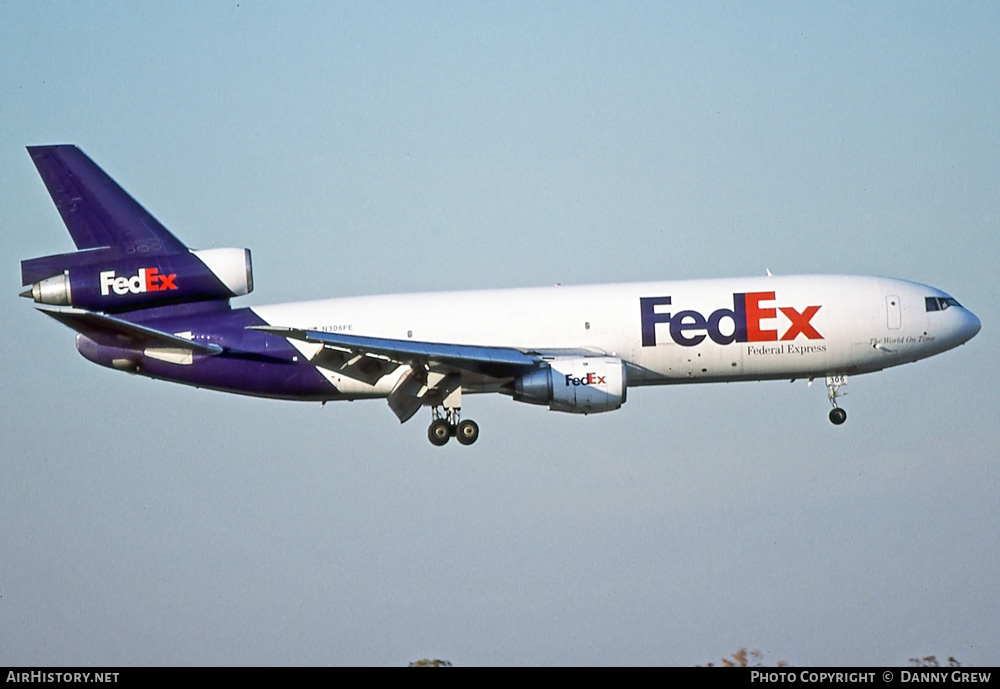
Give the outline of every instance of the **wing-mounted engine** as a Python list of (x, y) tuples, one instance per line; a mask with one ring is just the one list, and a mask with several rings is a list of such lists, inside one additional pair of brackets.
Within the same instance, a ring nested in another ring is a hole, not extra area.
[(622, 359), (611, 357), (561, 357), (546, 360), (533, 370), (518, 377), (501, 391), (512, 395), (516, 401), (548, 406), (553, 411), (588, 414), (617, 410), (625, 403), (627, 392), (626, 369)]
[(22, 261), (22, 282), (32, 286), (22, 294), (38, 303), (62, 306), (71, 306), (94, 311), (113, 312), (164, 304), (222, 299), (248, 294), (253, 288), (250, 250), (238, 248), (226, 248), (200, 251), (185, 251), (147, 256), (136, 255), (118, 259), (111, 250), (84, 251)]

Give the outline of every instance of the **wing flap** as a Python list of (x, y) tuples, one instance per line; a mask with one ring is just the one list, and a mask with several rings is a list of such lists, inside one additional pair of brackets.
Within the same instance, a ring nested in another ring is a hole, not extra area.
[(310, 360), (313, 365), (337, 372), (348, 377), (368, 384), (373, 385), (386, 374), (396, 369), (400, 364), (382, 357), (354, 353), (328, 347), (324, 347)]

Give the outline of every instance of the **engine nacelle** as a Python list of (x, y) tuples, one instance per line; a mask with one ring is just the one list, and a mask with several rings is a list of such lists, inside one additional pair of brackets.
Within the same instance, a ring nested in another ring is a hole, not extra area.
[(516, 401), (549, 406), (550, 410), (572, 413), (589, 414), (617, 410), (625, 403), (627, 390), (626, 371), (625, 364), (621, 359), (612, 357), (567, 357), (548, 360), (537, 368), (514, 380), (511, 392)]
[[(30, 295), (38, 303), (73, 306), (96, 311), (118, 311), (161, 304), (221, 299), (248, 294), (253, 288), (251, 258), (249, 249), (224, 248), (159, 255), (142, 258), (104, 259), (102, 252), (96, 252), (93, 261), (83, 252), (70, 255), (61, 273), (35, 282), (25, 296)], [(26, 273), (37, 272), (36, 266), (54, 266), (60, 257), (54, 256), (28, 261)]]

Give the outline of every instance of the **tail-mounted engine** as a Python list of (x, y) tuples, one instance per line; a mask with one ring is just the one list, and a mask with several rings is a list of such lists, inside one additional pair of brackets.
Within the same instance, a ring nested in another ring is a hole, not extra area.
[(570, 358), (550, 359), (532, 371), (519, 377), (505, 390), (517, 401), (547, 406), (554, 411), (589, 414), (617, 410), (625, 403), (627, 389), (625, 364), (621, 359), (610, 357), (590, 357)]
[(187, 251), (143, 257), (112, 258), (110, 252), (98, 250), (43, 257), (22, 262), (22, 284), (31, 284), (31, 288), (21, 294), (44, 304), (73, 306), (94, 311), (111, 312), (171, 303), (223, 299), (249, 294), (253, 288), (251, 257), (249, 249), (225, 248), (199, 251)]

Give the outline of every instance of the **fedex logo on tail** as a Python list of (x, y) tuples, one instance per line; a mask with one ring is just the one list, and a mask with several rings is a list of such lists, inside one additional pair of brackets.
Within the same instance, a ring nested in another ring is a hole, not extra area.
[(176, 274), (165, 275), (158, 272), (157, 268), (143, 268), (138, 270), (138, 274), (127, 277), (117, 277), (115, 271), (102, 271), (99, 276), (101, 295), (106, 296), (113, 292), (118, 295), (124, 295), (128, 293), (136, 294), (140, 293), (178, 289), (174, 282)]
[[(671, 296), (640, 298), (642, 347), (657, 346), (656, 324), (669, 324), (669, 333), (672, 340), (682, 346), (696, 346), (709, 337), (713, 342), (722, 345), (738, 342), (760, 342), (793, 340), (800, 335), (810, 340), (820, 340), (825, 339), (810, 322), (822, 306), (809, 306), (801, 311), (789, 306), (775, 307), (771, 305), (775, 300), (775, 292), (733, 293), (733, 309), (721, 308), (706, 316), (695, 310), (685, 310), (674, 313), (656, 311), (657, 307), (671, 305)], [(788, 328), (779, 336), (778, 330), (770, 328), (765, 321), (776, 318), (779, 310), (790, 322)], [(731, 332), (723, 333), (722, 321), (731, 321)]]

